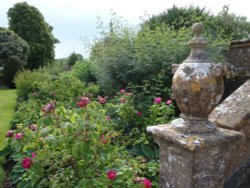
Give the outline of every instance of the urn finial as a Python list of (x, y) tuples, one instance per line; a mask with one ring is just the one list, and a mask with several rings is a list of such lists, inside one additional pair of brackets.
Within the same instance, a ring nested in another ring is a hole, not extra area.
[[(187, 43), (191, 47), (191, 52), (188, 58), (182, 63), (174, 74), (172, 87), (175, 100), (182, 113), (181, 118), (178, 122), (186, 122), (181, 126), (177, 125), (178, 129), (183, 129), (183, 131), (193, 133), (200, 133), (211, 132), (215, 131), (216, 127), (210, 122), (207, 119), (208, 114), (214, 109), (220, 100), (224, 91), (223, 77), (222, 72), (222, 67), (214, 64), (210, 59), (205, 52), (205, 48), (207, 43), (205, 39), (201, 36), (204, 29), (203, 23), (197, 23), (193, 25), (192, 30), (195, 36)], [(214, 69), (217, 69), (218, 74), (214, 74)], [(174, 124), (177, 122), (175, 120)]]

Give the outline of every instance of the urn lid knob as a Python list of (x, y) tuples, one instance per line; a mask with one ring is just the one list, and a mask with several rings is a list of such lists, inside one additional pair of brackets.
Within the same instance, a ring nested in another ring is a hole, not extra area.
[(192, 27), (192, 32), (193, 32), (195, 36), (188, 42), (188, 45), (192, 48), (201, 48), (201, 49), (205, 48), (206, 44), (207, 44), (206, 40), (202, 37), (202, 34), (204, 30), (204, 26), (203, 23), (199, 22), (197, 23), (195, 23)]

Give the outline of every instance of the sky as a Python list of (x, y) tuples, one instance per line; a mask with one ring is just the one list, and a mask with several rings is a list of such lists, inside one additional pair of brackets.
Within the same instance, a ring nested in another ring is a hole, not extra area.
[[(249, 6), (246, 4), (247, 0), (69, 0), (25, 0), (28, 4), (36, 7), (43, 15), (46, 22), (53, 26), (53, 34), (61, 43), (57, 44), (55, 50), (56, 58), (68, 57), (73, 52), (80, 53), (85, 57), (89, 55), (85, 49), (83, 39), (86, 38), (91, 41), (98, 36), (98, 29), (96, 29), (97, 23), (97, 17), (100, 17), (103, 22), (108, 25), (111, 16), (110, 14), (112, 10), (119, 16), (126, 20), (130, 25), (135, 26), (141, 24), (141, 17), (145, 14), (149, 16), (156, 15), (170, 8), (174, 5), (178, 7), (189, 7), (190, 5), (197, 6), (206, 8), (206, 10), (216, 14), (221, 11), (224, 5), (229, 6), (229, 11), (239, 16), (246, 16), (250, 22), (250, 15)], [(0, 27), (8, 27), (7, 12), (15, 3), (24, 2), (24, 0), (0, 0)]]

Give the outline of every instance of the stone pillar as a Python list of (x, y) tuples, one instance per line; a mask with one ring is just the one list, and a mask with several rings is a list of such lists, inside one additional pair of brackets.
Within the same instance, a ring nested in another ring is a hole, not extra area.
[(223, 80), (223, 76), (233, 74), (228, 70), (233, 70), (229, 65), (225, 66), (221, 64), (213, 64), (206, 55), (204, 51), (206, 45), (206, 41), (201, 35), (203, 31), (203, 26), (200, 22), (191, 27), (195, 37), (189, 41), (188, 45), (192, 48), (189, 56), (178, 68), (174, 75), (172, 88), (175, 100), (182, 113), (180, 117), (169, 124), (148, 127), (147, 131), (153, 134), (155, 140), (160, 147), (160, 188), (202, 188), (202, 187), (217, 188), (223, 187), (225, 179), (225, 174), (233, 168), (231, 161), (236, 157), (235, 152), (242, 137), (241, 133), (220, 128), (218, 128), (208, 120), (208, 114), (213, 110), (220, 100), (223, 94), (224, 89)]

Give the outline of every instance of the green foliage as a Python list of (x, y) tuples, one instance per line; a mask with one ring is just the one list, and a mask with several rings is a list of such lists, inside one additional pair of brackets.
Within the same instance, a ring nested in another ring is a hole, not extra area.
[[(155, 161), (159, 153), (148, 144), (137, 142), (132, 151), (125, 149), (131, 143), (126, 143), (134, 137), (141, 138), (140, 134), (124, 134), (125, 129), (118, 130), (115, 128), (118, 119), (128, 120), (130, 113), (124, 113), (130, 111), (137, 121), (140, 122), (140, 117), (136, 118), (133, 108), (133, 104), (129, 102), (132, 96), (127, 93), (123, 93), (113, 100), (104, 104), (101, 104), (93, 99), (86, 107), (82, 108), (70, 107), (65, 103), (57, 102), (55, 111), (46, 114), (38, 109), (43, 106), (40, 100), (36, 100), (30, 99), (19, 104), (17, 113), (21, 115), (14, 118), (23, 118), (14, 123), (18, 123), (14, 135), (21, 132), (24, 136), (20, 139), (9, 138), (10, 148), (12, 152), (12, 159), (17, 162), (11, 173), (13, 183), (17, 183), (17, 187), (59, 187), (63, 186), (72, 187), (114, 187), (140, 188), (144, 187), (140, 180), (147, 178), (152, 182), (153, 187), (157, 187), (159, 168), (159, 164)], [(28, 157), (32, 159), (32, 164), (30, 169), (23, 169), (22, 161)], [(113, 180), (107, 179), (107, 172), (114, 169), (117, 173), (117, 177)], [(112, 115), (111, 119), (107, 119), (107, 115), (111, 113), (111, 106), (116, 109), (116, 113)], [(127, 97), (128, 102), (122, 103), (119, 102), (122, 97)], [(31, 130), (31, 125), (36, 122), (37, 130)], [(37, 156), (31, 157), (33, 152)], [(146, 138), (144, 137), (144, 143)]]
[(30, 94), (34, 93), (34, 94), (41, 89), (40, 86), (43, 85), (47, 85), (51, 80), (51, 76), (45, 72), (44, 72), (40, 70), (33, 71), (33, 72), (29, 70), (24, 70), (26, 71), (21, 72), (15, 77), (14, 81), (16, 85), (19, 100), (27, 100)]
[(0, 61), (2, 62), (6, 61), (7, 58), (11, 56), (15, 56), (19, 58), (22, 63), (22, 64), (26, 64), (27, 56), (28, 58), (29, 47), (28, 43), (21, 38), (15, 33), (12, 31), (5, 29), (1, 29), (0, 32)]
[(147, 20), (146, 19), (142, 25), (143, 28), (145, 26), (151, 28), (149, 29), (154, 30), (156, 29), (163, 24), (173, 28), (174, 30), (178, 30), (184, 27), (189, 28), (195, 23), (198, 22), (213, 18), (213, 16), (209, 14), (209, 13), (205, 11), (205, 8), (201, 8), (192, 6), (190, 6), (187, 8), (179, 7), (181, 8), (174, 6), (170, 8), (163, 12), (157, 15), (154, 15)]
[(75, 62), (77, 63), (73, 66), (72, 73), (72, 74), (83, 82), (87, 83), (94, 82), (95, 84), (96, 80), (96, 68), (95, 64), (94, 64), (89, 60), (82, 60), (82, 61)]
[(54, 58), (54, 46), (59, 40), (55, 39), (52, 33), (52, 27), (45, 21), (43, 16), (40, 11), (36, 8), (27, 4), (26, 1), (22, 3), (18, 3), (13, 6), (15, 7), (10, 8), (8, 12), (9, 25), (9, 29), (15, 32), (26, 41), (27, 41), (30, 47), (30, 50), (26, 67), (30, 69), (35, 69), (41, 67), (50, 63)]
[(91, 53), (91, 59), (97, 67), (97, 73), (98, 83), (103, 91), (107, 94), (111, 94), (120, 88), (123, 88), (132, 76), (130, 73), (130, 67), (132, 63), (133, 59), (131, 58), (133, 54), (133, 50), (132, 41), (133, 33), (127, 27), (123, 28), (119, 28), (118, 25), (114, 25), (114, 29), (117, 29), (108, 34), (108, 36), (104, 35), (104, 39), (102, 39), (96, 43), (95, 43)]
[[(142, 85), (146, 80), (150, 80), (157, 77), (159, 73), (164, 72), (164, 87), (170, 87), (172, 77), (171, 68), (172, 64), (182, 63), (188, 56), (190, 50), (186, 44), (192, 37), (192, 34), (190, 28), (182, 27), (178, 30), (174, 30), (172, 27), (165, 24), (160, 24), (152, 30), (149, 26), (145, 25), (141, 31), (137, 33), (132, 29), (117, 20), (116, 22), (112, 22), (112, 30), (108, 33), (105, 32), (105, 27), (101, 27), (103, 36), (93, 44), (91, 55), (91, 59), (97, 67), (97, 76), (98, 83), (106, 95), (110, 95), (120, 88), (125, 88), (130, 82), (133, 85)], [(218, 30), (216, 34), (207, 32), (203, 36), (208, 40), (209, 45), (207, 51), (215, 62), (224, 62), (226, 61), (223, 53), (228, 50), (230, 39), (225, 39), (223, 31)]]
[(73, 54), (72, 52), (68, 58), (68, 65), (70, 66), (74, 66), (77, 61), (82, 61), (83, 59), (82, 55), (80, 54), (76, 54), (74, 51)]
[[(250, 34), (250, 23), (245, 16), (238, 16), (232, 13), (229, 13), (227, 9), (225, 9), (217, 15), (213, 15), (207, 11), (203, 8), (195, 7), (191, 6), (187, 8), (173, 6), (173, 7), (157, 15), (155, 15), (146, 20), (142, 24), (142, 31), (144, 27), (148, 27), (152, 30), (154, 30), (158, 27), (164, 24), (168, 26), (177, 31), (183, 27), (190, 28), (194, 23), (199, 22), (203, 22), (205, 26), (206, 32), (214, 35), (222, 37), (226, 40), (238, 40), (244, 38), (248, 38)], [(225, 8), (229, 8), (226, 5)]]
[(227, 11), (223, 11), (218, 14), (216, 18), (216, 25), (220, 27), (226, 35), (231, 37), (233, 41), (234, 40), (237, 40), (247, 38), (249, 38), (250, 34), (250, 23), (247, 19), (247, 17), (242, 16), (238, 16), (233, 13), (228, 13)]
[(18, 71), (21, 71), (23, 68), (23, 66), (19, 58), (15, 56), (12, 56), (8, 57), (4, 65), (3, 74), (3, 80), (6, 86), (8, 86), (10, 88), (15, 88), (14, 78)]
[[(0, 153), (7, 153), (11, 152), (11, 159), (15, 161), (15, 165), (11, 172), (12, 183), (16, 183), (17, 187), (60, 187), (64, 186), (69, 187), (112, 187), (143, 188), (142, 180), (148, 178), (152, 183), (153, 187), (157, 187), (159, 175), (159, 167), (158, 160), (159, 154), (158, 147), (154, 144), (151, 136), (147, 135), (145, 130), (148, 125), (167, 122), (173, 118), (173, 108), (172, 104), (166, 105), (164, 101), (160, 104), (153, 104), (155, 95), (160, 95), (158, 89), (163, 88), (161, 80), (158, 80), (162, 75), (151, 82), (155, 84), (155, 89), (151, 96), (147, 91), (152, 88), (147, 87), (144, 91), (147, 96), (147, 100), (152, 100), (147, 106), (137, 104), (144, 103), (142, 99), (134, 103), (137, 98), (135, 94), (122, 90), (112, 98), (98, 96), (98, 87), (94, 84), (90, 85), (86, 85), (73, 75), (74, 71), (60, 74), (52, 79), (42, 70), (32, 71), (25, 71), (18, 74), (16, 81), (24, 88), (24, 85), (31, 86), (25, 93), (27, 100), (20, 100), (17, 107), (13, 121), (14, 135), (7, 138), (10, 147)], [(33, 161), (30, 168), (24, 169), (23, 160), (28, 157)], [(114, 180), (110, 180), (106, 173), (111, 170), (115, 170), (117, 174)], [(86, 104), (82, 105), (79, 101), (86, 100), (86, 95), (90, 98)], [(41, 82), (35, 81), (35, 75), (46, 82)], [(21, 139), (16, 136), (21, 133)], [(20, 91), (17, 93), (24, 95)]]

